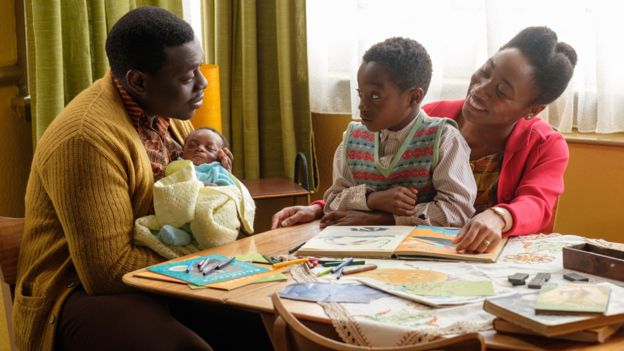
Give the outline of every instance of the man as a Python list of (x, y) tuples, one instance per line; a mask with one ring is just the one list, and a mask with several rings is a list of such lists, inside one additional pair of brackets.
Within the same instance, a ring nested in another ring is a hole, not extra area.
[[(182, 153), (181, 142), (193, 128), (187, 120), (201, 104), (207, 82), (198, 69), (204, 54), (189, 25), (169, 12), (157, 8), (145, 7), (129, 12), (114, 25), (107, 38), (106, 49), (112, 71), (76, 97), (58, 116), (39, 141), (34, 157), (26, 194), (25, 228), (19, 261), (13, 317), (18, 347), (23, 350), (77, 349), (106, 350), (144, 349), (149, 350), (212, 350), (202, 338), (171, 316), (166, 301), (149, 295), (133, 292), (121, 282), (122, 274), (163, 261), (161, 257), (144, 247), (135, 246), (132, 241), (134, 219), (149, 214), (152, 207), (152, 188), (154, 181), (163, 176), (164, 167)], [(230, 167), (231, 155), (223, 153), (219, 157), (225, 167)]]

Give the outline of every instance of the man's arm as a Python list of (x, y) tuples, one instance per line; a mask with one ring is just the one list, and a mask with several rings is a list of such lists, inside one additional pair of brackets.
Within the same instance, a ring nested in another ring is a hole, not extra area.
[[(134, 245), (132, 239), (135, 216), (129, 183), (128, 175), (121, 163), (112, 155), (81, 138), (73, 138), (60, 145), (56, 149), (40, 168), (40, 176), (52, 202), (68, 243), (71, 258), (84, 288), (90, 294), (114, 293), (127, 289), (121, 281), (122, 274), (162, 261), (158, 255), (147, 248)], [(145, 186), (139, 184), (133, 186)]]

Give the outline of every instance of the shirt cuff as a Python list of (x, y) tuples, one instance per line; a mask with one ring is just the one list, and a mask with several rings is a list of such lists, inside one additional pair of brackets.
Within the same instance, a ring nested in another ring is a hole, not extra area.
[(322, 199), (318, 200), (316, 200), (310, 203), (309, 206), (318, 205), (323, 209), (325, 206), (325, 201)]
[(425, 224), (423, 225), (428, 225), (427, 220), (424, 220), (416, 216), (400, 216), (394, 215), (395, 225), (411, 226)]
[(345, 210), (352, 210), (371, 211), (367, 204), (367, 193), (369, 192), (365, 184), (361, 184), (347, 189), (346, 200), (346, 206)]

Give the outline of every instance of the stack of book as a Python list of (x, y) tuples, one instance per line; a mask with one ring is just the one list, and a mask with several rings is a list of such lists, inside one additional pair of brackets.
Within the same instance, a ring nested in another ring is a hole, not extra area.
[(566, 340), (598, 343), (602, 343), (619, 331), (624, 321), (624, 304), (621, 299), (611, 298), (611, 290), (608, 285), (581, 283), (554, 284), (550, 283), (544, 285), (540, 291), (492, 298), (485, 300), (483, 309), (497, 317), (494, 321), (494, 328), (497, 332), (527, 335), (533, 335)]

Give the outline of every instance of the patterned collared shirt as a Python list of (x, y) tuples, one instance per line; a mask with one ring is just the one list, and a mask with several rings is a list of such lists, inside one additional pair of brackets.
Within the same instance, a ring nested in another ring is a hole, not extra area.
[(470, 162), (470, 163), (477, 186), (477, 196), (475, 202), (475, 209), (477, 213), (479, 213), (489, 208), (498, 204), (498, 181), (502, 165), (502, 153), (495, 154), (487, 155)]
[(127, 92), (114, 76), (113, 81), (120, 95), (131, 122), (139, 135), (149, 158), (154, 176), (154, 182), (165, 176), (165, 167), (172, 161), (180, 157), (183, 151), (182, 146), (175, 141), (171, 136), (168, 129), (170, 123), (168, 118), (156, 115), (152, 117), (148, 116), (145, 112)]

